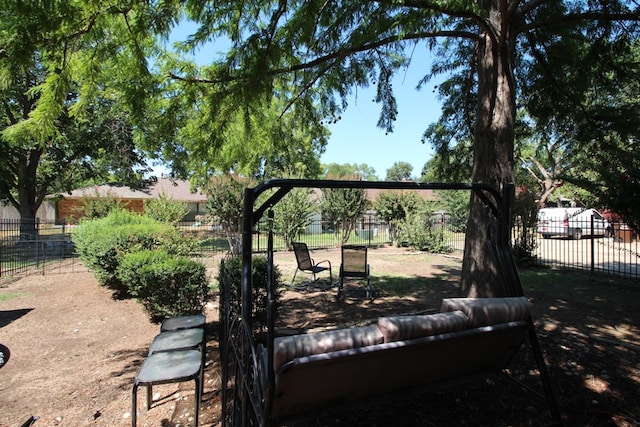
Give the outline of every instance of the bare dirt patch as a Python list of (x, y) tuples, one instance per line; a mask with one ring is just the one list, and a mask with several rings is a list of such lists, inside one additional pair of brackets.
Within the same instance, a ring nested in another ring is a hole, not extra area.
[[(40, 417), (34, 426), (130, 426), (131, 388), (135, 374), (160, 327), (148, 320), (140, 305), (131, 300), (114, 300), (108, 290), (100, 288), (90, 272), (27, 277), (0, 286), (0, 343), (9, 348), (11, 355), (0, 371), (0, 426), (18, 427), (33, 414)], [(604, 281), (568, 273), (565, 280), (524, 290), (534, 303), (534, 319), (566, 426), (632, 426), (640, 423), (640, 330), (640, 287), (619, 285), (621, 281)], [(347, 283), (347, 299), (336, 303), (334, 289), (322, 290), (329, 280), (318, 281), (319, 288), (285, 292), (278, 329), (300, 331), (356, 324), (383, 314), (421, 312), (439, 308), (440, 299), (456, 295), (461, 262), (457, 258), (412, 253), (392, 248), (370, 250), (370, 261), (376, 297), (371, 303), (364, 298), (364, 285), (354, 282)], [(538, 426), (550, 421), (545, 402), (507, 379), (500, 377), (423, 393), (409, 393), (396, 399), (366, 403), (350, 412), (313, 419), (308, 425), (343, 426), (403, 425), (408, 426), (488, 425)], [(138, 396), (138, 426), (193, 426), (193, 386), (189, 383), (154, 387), (154, 392), (160, 399), (148, 412), (145, 407), (143, 388)], [(207, 312), (209, 338), (204, 400), (199, 421), (202, 426), (220, 425), (220, 383), (217, 335), (217, 301), (215, 294)], [(512, 363), (514, 376), (528, 382), (535, 379), (534, 366), (526, 351)], [(288, 285), (295, 267), (292, 253), (277, 253), (275, 259)], [(313, 252), (315, 260), (331, 259), (335, 279), (339, 268), (339, 250)], [(411, 283), (401, 296), (384, 285), (405, 277)]]

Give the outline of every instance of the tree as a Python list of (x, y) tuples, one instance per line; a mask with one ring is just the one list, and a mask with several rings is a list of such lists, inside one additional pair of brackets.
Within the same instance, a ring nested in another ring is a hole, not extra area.
[(309, 189), (297, 188), (289, 192), (279, 203), (274, 206), (274, 227), (276, 232), (283, 236), (287, 248), (291, 249), (291, 243), (297, 240), (311, 222), (313, 213), (317, 210), (310, 197)]
[(324, 165), (324, 177), (330, 177), (353, 176), (366, 181), (374, 181), (378, 179), (374, 168), (366, 164), (345, 164), (332, 163)]
[(514, 205), (515, 238), (513, 239), (512, 248), (515, 260), (521, 264), (532, 263), (536, 259), (535, 251), (537, 243), (535, 237), (536, 229), (536, 225), (538, 221), (538, 211), (539, 207), (535, 193), (526, 189), (520, 189), (516, 194)]
[(630, 44), (601, 42), (603, 59), (611, 65), (611, 71), (600, 78), (597, 85), (592, 85), (584, 96), (590, 100), (585, 108), (588, 112), (586, 123), (578, 123), (576, 137), (586, 149), (575, 154), (576, 167), (568, 171), (562, 178), (588, 191), (594, 195), (599, 206), (605, 207), (622, 217), (628, 225), (640, 233), (640, 205), (636, 202), (640, 193), (640, 167), (639, 140), (640, 118), (639, 99), (640, 82), (637, 77), (640, 73), (640, 41), (636, 37)]
[(351, 188), (347, 189), (341, 188), (326, 188), (322, 190), (322, 196), (321, 207), (323, 219), (328, 221), (333, 225), (336, 244), (339, 245), (345, 244), (348, 240), (352, 231), (355, 230), (356, 222), (362, 215), (366, 209), (368, 204), (365, 189)]
[[(142, 146), (146, 151), (154, 153), (164, 162), (169, 164), (174, 176), (189, 177), (196, 184), (205, 185), (209, 177), (219, 174), (237, 174), (253, 177), (259, 180), (294, 175), (306, 178), (317, 178), (323, 171), (319, 160), (326, 146), (329, 133), (323, 117), (312, 107), (305, 111), (295, 105), (288, 109), (285, 98), (277, 95), (288, 90), (284, 88), (273, 88), (273, 93), (258, 100), (240, 99), (231, 100), (223, 98), (224, 88), (203, 84), (199, 85), (178, 79), (174, 81), (164, 81), (161, 86), (164, 96), (149, 97), (147, 101), (147, 121), (157, 124), (151, 130), (148, 140), (142, 141)], [(162, 68), (162, 76), (172, 73), (171, 69)], [(189, 65), (181, 65), (181, 69), (189, 68)]]
[(416, 210), (420, 202), (419, 197), (416, 193), (412, 192), (388, 191), (384, 191), (379, 193), (375, 200), (374, 205), (377, 217), (388, 224), (390, 237), (393, 245), (397, 245), (398, 241), (398, 233), (399, 227), (405, 220), (409, 214)]
[[(632, 40), (637, 37), (638, 5), (617, 1), (603, 2), (470, 2), (464, 1), (336, 2), (314, 1), (294, 3), (280, 1), (252, 2), (208, 2), (193, 0), (184, 2), (186, 17), (201, 25), (186, 44), (194, 48), (203, 42), (222, 37), (230, 40), (230, 49), (212, 60), (212, 64), (199, 70), (170, 64), (169, 74), (176, 80), (192, 85), (203, 84), (215, 91), (214, 117), (223, 117), (226, 110), (242, 106), (248, 110), (272, 97), (284, 99), (285, 110), (291, 109), (299, 117), (323, 115), (330, 119), (340, 114), (353, 87), (377, 85), (376, 101), (382, 104), (379, 126), (392, 132), (398, 111), (390, 77), (408, 66), (417, 44), (436, 51), (437, 61), (420, 86), (435, 74), (445, 72), (453, 75), (439, 89), (446, 98), (441, 124), (448, 120), (456, 134), (455, 141), (469, 142), (473, 153), (472, 181), (500, 186), (514, 180), (514, 140), (516, 124), (516, 99), (526, 99), (529, 107), (533, 107), (536, 93), (546, 94), (546, 84), (560, 89), (561, 98), (550, 98), (543, 105), (562, 100), (561, 114), (581, 114), (585, 110), (577, 108), (583, 100), (572, 96), (585, 84), (579, 81), (576, 63), (559, 61), (566, 58), (584, 61), (584, 52), (602, 51), (598, 40)], [(480, 198), (473, 196), (469, 213), (462, 279), (462, 293), (471, 296), (495, 296), (501, 282), (498, 268), (482, 244), (496, 237), (497, 225)], [(591, 64), (590, 77), (605, 72), (608, 64), (581, 62)], [(563, 53), (552, 61), (545, 60), (559, 52)], [(179, 11), (170, 18), (181, 16)]]
[(385, 181), (399, 181), (410, 180), (412, 177), (413, 166), (407, 162), (395, 162), (387, 171)]
[(211, 215), (213, 223), (221, 226), (223, 231), (227, 238), (232, 256), (241, 254), (241, 236), (243, 212), (243, 205), (244, 188), (252, 186), (252, 180), (236, 175), (220, 175), (211, 179), (210, 183), (206, 190), (208, 197), (206, 207), (209, 214)]
[(445, 210), (447, 217), (447, 221), (452, 231), (459, 232), (465, 231), (466, 220), (468, 216), (470, 198), (467, 191), (457, 190), (451, 191), (436, 191), (437, 199)]
[(534, 154), (521, 158), (522, 167), (526, 170), (535, 181), (538, 187), (537, 202), (539, 208), (545, 207), (552, 194), (562, 183), (560, 177), (573, 166), (566, 158), (560, 144), (556, 143), (538, 144), (538, 152), (542, 152), (541, 155), (542, 159), (540, 161)]
[(96, 9), (92, 2), (51, 1), (32, 5), (6, 1), (1, 4), (4, 16), (0, 22), (0, 121), (2, 163), (0, 178), (0, 192), (20, 213), (25, 228), (32, 229), (37, 210), (49, 191), (69, 190), (77, 183), (97, 176), (125, 171), (120, 176), (128, 185), (140, 180), (145, 164), (133, 145), (133, 128), (126, 109), (118, 108), (118, 99), (123, 92), (106, 86), (116, 80), (105, 77), (118, 69), (119, 60), (129, 60), (125, 53), (114, 54), (123, 42), (114, 43), (115, 34), (130, 34), (121, 30), (127, 11), (114, 8)]
[(460, 149), (464, 144), (459, 144), (455, 147), (457, 152), (438, 152), (423, 166), (419, 180), (421, 182), (467, 182), (470, 180), (472, 165), (472, 161), (465, 147), (461, 150)]
[(640, 207), (638, 203), (640, 199), (640, 142), (634, 137), (625, 142), (624, 145), (616, 143), (601, 152), (595, 154), (591, 161), (591, 166), (595, 172), (595, 180), (587, 177), (575, 177), (571, 180), (578, 185), (588, 189), (597, 197), (601, 206), (606, 207), (621, 217), (636, 233), (640, 233)]

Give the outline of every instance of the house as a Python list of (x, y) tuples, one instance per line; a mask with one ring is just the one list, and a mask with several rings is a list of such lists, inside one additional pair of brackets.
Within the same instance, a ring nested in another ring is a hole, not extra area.
[(56, 202), (56, 213), (55, 217), (56, 223), (70, 222), (78, 218), (81, 205), (88, 199), (105, 198), (111, 198), (118, 201), (125, 208), (135, 212), (144, 213), (144, 201), (158, 198), (162, 195), (177, 201), (186, 202), (189, 212), (183, 221), (194, 221), (197, 215), (204, 215), (207, 196), (199, 191), (192, 192), (188, 181), (168, 178), (158, 178), (156, 182), (149, 185), (146, 189), (136, 190), (120, 184), (114, 183), (92, 186), (74, 190), (69, 193), (60, 194)]

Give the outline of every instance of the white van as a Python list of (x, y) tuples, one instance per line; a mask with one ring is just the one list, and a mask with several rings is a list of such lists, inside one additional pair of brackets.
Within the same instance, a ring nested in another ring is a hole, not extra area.
[[(561, 208), (542, 208), (538, 213), (538, 220), (537, 231), (546, 239), (552, 236), (563, 236), (578, 239), (586, 235), (611, 237), (613, 234), (613, 229), (609, 223), (597, 210), (589, 208)], [(593, 216), (593, 230), (591, 219)]]

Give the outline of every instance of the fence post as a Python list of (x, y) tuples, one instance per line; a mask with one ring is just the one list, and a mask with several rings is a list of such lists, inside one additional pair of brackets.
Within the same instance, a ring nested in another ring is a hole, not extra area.
[(34, 228), (35, 228), (35, 264), (36, 269), (39, 267), (40, 263), (39, 238), (40, 231), (39, 226), (39, 218), (35, 218)]
[(591, 238), (591, 261), (590, 266), (591, 274), (594, 274), (595, 270), (595, 246), (594, 225), (594, 218), (593, 213), (590, 218)]

